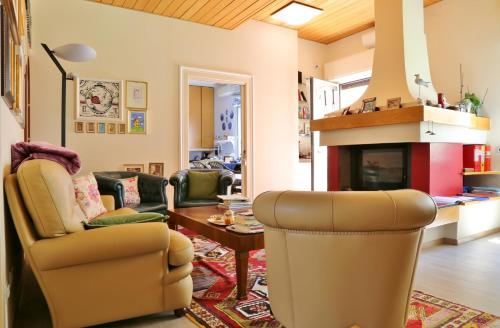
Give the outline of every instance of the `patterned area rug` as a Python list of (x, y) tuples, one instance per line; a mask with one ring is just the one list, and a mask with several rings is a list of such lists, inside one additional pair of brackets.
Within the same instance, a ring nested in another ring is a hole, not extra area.
[[(195, 246), (195, 254), (194, 269), (192, 275), (194, 283), (193, 300), (187, 317), (201, 327), (221, 328), (252, 327), (274, 328), (283, 326), (271, 316), (267, 295), (265, 256), (264, 250), (255, 251), (250, 253), (249, 262), (249, 284), (250, 288), (247, 300), (241, 301), (236, 300), (236, 283), (234, 253), (230, 250), (204, 237), (184, 229), (180, 230), (190, 238)], [(411, 305), (407, 328), (434, 328), (438, 327), (451, 328), (500, 328), (500, 318), (492, 315), (434, 297), (418, 291), (414, 291), (412, 296)]]

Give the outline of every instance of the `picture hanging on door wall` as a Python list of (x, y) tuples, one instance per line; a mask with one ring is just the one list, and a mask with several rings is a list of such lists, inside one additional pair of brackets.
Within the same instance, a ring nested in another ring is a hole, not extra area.
[(122, 108), (122, 81), (112, 80), (105, 80), (82, 78), (76, 78), (76, 84), (77, 90), (76, 119), (96, 119), (119, 122), (124, 120)]

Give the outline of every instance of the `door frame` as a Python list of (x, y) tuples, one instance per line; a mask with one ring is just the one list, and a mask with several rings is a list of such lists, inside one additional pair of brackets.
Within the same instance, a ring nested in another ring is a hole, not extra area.
[(189, 168), (189, 81), (192, 80), (240, 85), (242, 89), (242, 118), (244, 122), (242, 140), (242, 153), (244, 156), (242, 166), (244, 177), (242, 184), (243, 192), (248, 198), (253, 199), (254, 195), (254, 150), (253, 152), (254, 138), (253, 95), (253, 78), (251, 75), (184, 66), (180, 66), (179, 77), (180, 75), (180, 113), (179, 117), (180, 137), (179, 165), (180, 169), (185, 169)]

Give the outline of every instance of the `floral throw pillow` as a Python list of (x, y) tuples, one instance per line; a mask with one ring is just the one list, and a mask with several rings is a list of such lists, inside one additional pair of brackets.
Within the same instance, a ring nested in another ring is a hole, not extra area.
[(82, 176), (77, 178), (73, 178), (73, 182), (76, 199), (78, 204), (84, 213), (88, 222), (92, 221), (96, 217), (108, 211), (105, 208), (101, 199), (96, 180), (93, 174), (88, 174), (90, 175)]
[(133, 207), (139, 205), (141, 201), (139, 192), (138, 187), (138, 176), (128, 178), (124, 179), (120, 179), (120, 182), (122, 182), (124, 189), (124, 205), (128, 207)]

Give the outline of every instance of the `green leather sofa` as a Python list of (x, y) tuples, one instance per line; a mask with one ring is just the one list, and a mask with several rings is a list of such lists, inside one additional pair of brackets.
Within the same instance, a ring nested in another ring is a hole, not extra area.
[(168, 185), (168, 181), (166, 178), (142, 173), (119, 171), (107, 171), (105, 172), (95, 172), (93, 173), (98, 184), (99, 191), (101, 195), (113, 195), (115, 200), (115, 208), (120, 208), (125, 207), (124, 202), (124, 189), (122, 184), (118, 179), (130, 178), (128, 177), (138, 176), (138, 185), (141, 202), (138, 206), (133, 208), (138, 212), (156, 212), (165, 215), (167, 214), (167, 206), (168, 204), (166, 192), (166, 186)]

